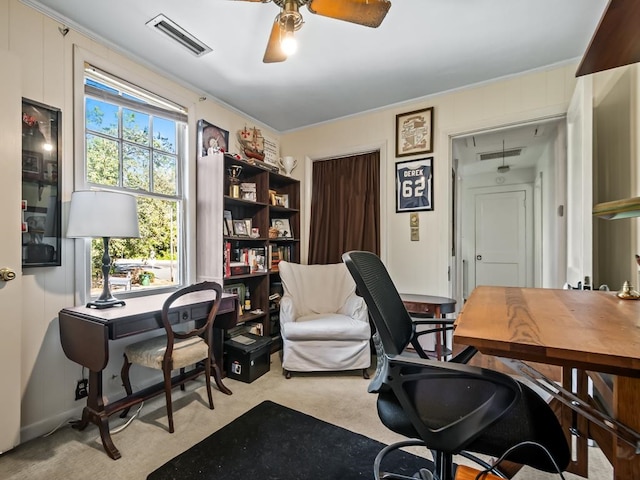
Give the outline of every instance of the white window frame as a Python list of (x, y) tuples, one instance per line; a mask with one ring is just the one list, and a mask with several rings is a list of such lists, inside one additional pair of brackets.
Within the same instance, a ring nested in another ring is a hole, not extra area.
[[(114, 65), (110, 65), (102, 59), (94, 58), (86, 51), (76, 46), (74, 50), (74, 130), (74, 191), (91, 189), (94, 185), (87, 182), (85, 154), (85, 87), (84, 82), (86, 65), (89, 64), (118, 78), (126, 78), (126, 82), (136, 86), (142, 90), (152, 91), (147, 86), (150, 81)], [(179, 213), (180, 220), (179, 249), (179, 277), (174, 285), (134, 291), (118, 291), (118, 297), (122, 298), (160, 294), (173, 291), (189, 283), (191, 266), (191, 245), (188, 241), (192, 218), (188, 208), (189, 170), (188, 164), (189, 154), (188, 142), (189, 134), (188, 129), (191, 123), (187, 116), (187, 109), (167, 99), (167, 105), (182, 108), (184, 117), (180, 120), (188, 126), (176, 138), (176, 147), (184, 153), (179, 160), (177, 175), (179, 203), (181, 207)], [(87, 239), (75, 239), (76, 304), (86, 304), (91, 298), (91, 241)], [(104, 189), (126, 191), (117, 187), (104, 187)], [(72, 192), (68, 192), (69, 199)], [(162, 198), (161, 194), (156, 198)]]

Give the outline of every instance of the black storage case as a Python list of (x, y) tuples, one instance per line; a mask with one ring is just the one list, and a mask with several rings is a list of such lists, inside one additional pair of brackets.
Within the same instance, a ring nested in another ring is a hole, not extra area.
[(267, 336), (260, 336), (249, 333), (243, 333), (242, 336), (254, 339), (254, 343), (247, 345), (237, 342), (232, 339), (225, 341), (225, 366), (227, 377), (247, 383), (250, 383), (269, 371), (270, 367), (270, 347), (273, 340)]

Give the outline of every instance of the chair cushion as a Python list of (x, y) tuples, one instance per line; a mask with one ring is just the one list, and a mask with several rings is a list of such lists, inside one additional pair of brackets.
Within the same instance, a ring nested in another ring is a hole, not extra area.
[[(138, 342), (126, 346), (124, 352), (129, 362), (156, 369), (161, 369), (167, 342), (166, 336), (163, 335)], [(193, 337), (188, 339), (180, 340), (176, 339), (172, 354), (172, 369), (176, 369), (191, 365), (208, 358), (208, 346), (202, 338), (198, 337)]]
[(341, 314), (311, 314), (299, 318), (294, 322), (287, 323), (282, 325), (282, 335), (289, 340), (368, 340), (370, 336), (370, 328), (369, 324)]

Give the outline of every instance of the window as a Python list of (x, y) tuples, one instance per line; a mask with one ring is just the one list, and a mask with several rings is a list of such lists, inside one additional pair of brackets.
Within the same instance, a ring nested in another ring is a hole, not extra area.
[[(122, 191), (137, 197), (141, 239), (111, 239), (109, 250), (112, 261), (110, 281), (112, 292), (118, 297), (123, 293), (152, 290), (156, 293), (159, 288), (173, 287), (183, 283), (185, 267), (183, 171), (186, 155), (187, 116), (184, 109), (164, 99), (85, 63), (84, 78), (84, 154), (82, 184), (77, 184), (76, 189), (102, 189)], [(94, 239), (91, 245), (90, 297), (98, 296), (102, 289), (102, 266), (103, 244), (102, 239)]]

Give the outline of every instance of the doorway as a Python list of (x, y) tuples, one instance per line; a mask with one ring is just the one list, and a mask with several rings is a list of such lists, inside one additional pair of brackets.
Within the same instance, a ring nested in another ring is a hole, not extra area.
[(566, 245), (566, 223), (563, 209), (566, 202), (566, 120), (564, 116), (484, 130), (452, 137), (452, 163), (454, 172), (455, 212), (455, 254), (452, 258), (452, 279), (454, 295), (462, 303), (477, 285), (488, 285), (561, 288), (565, 281), (565, 271), (561, 264)]

